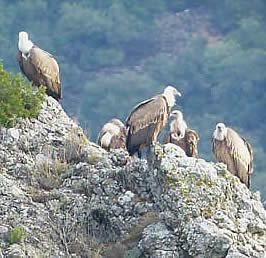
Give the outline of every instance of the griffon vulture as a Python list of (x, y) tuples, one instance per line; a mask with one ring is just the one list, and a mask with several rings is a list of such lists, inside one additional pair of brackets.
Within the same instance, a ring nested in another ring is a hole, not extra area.
[(112, 120), (105, 124), (99, 133), (97, 140), (98, 145), (110, 152), (111, 149), (117, 149), (121, 148), (126, 149), (126, 129), (124, 124), (118, 119), (112, 119)]
[(215, 157), (218, 162), (222, 162), (226, 164), (229, 171), (234, 175), (240, 178), (240, 181), (247, 185), (248, 188), (250, 188), (250, 175), (253, 171), (253, 151), (251, 145), (243, 138), (236, 132), (232, 129), (226, 126), (222, 123), (218, 123), (215, 130), (213, 134), (212, 141), (213, 152)]
[(164, 144), (168, 143), (172, 143), (182, 148), (185, 152), (188, 157), (197, 157), (198, 155), (198, 151), (197, 146), (199, 139), (199, 135), (195, 132), (197, 131), (187, 128), (186, 122), (184, 121), (182, 112), (177, 110), (175, 110), (171, 112), (170, 117), (174, 117), (170, 124), (170, 131), (165, 134), (163, 138), (163, 142)]
[(42, 85), (46, 87), (46, 91), (47, 95), (51, 96), (57, 100), (62, 98), (60, 77), (59, 74), (59, 67), (57, 62), (53, 56), (49, 53), (41, 49), (35, 45), (28, 38), (28, 33), (23, 31), (19, 33), (18, 48), (17, 59), (20, 69), (25, 76), (36, 86)]
[(150, 146), (155, 144), (158, 136), (160, 132), (166, 124), (168, 120), (170, 113), (171, 109), (175, 104), (175, 96), (181, 96), (181, 93), (172, 86), (167, 86), (162, 94), (158, 95), (146, 100), (135, 106), (126, 120), (127, 135), (126, 142), (126, 146), (130, 156), (134, 155), (135, 152), (138, 152), (138, 157), (141, 158), (141, 150), (145, 147)]

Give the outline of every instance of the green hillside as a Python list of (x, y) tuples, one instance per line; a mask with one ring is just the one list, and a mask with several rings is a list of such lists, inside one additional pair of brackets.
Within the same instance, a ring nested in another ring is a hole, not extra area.
[(266, 79), (266, 2), (262, 0), (226, 0), (222, 1), (204, 0), (148, 0), (144, 1), (136, 0), (83, 0), (79, 1), (39, 0), (0, 0), (0, 56), (7, 71), (19, 72), (16, 58), (18, 32), (23, 30), (28, 32), (31, 40), (37, 45), (55, 55), (60, 65), (64, 100), (62, 104), (67, 112), (78, 120), (94, 142), (98, 132), (105, 122), (114, 117), (124, 120), (132, 108), (139, 102), (162, 91), (166, 84), (173, 84), (184, 94), (177, 102), (177, 108), (181, 109), (189, 126), (196, 129), (200, 135), (200, 143), (199, 147), (200, 157), (214, 161), (211, 149), (211, 136), (217, 122), (222, 122), (235, 129), (253, 145), (255, 157), (255, 172), (252, 178), (252, 189), (261, 191), (264, 199), (266, 199)]

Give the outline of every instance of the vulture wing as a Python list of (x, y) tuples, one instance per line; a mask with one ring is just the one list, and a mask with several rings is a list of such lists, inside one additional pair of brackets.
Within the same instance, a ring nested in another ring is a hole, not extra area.
[(249, 188), (250, 184), (250, 174), (253, 170), (253, 160), (252, 149), (250, 145), (237, 133), (231, 128), (227, 128), (227, 138), (223, 141), (218, 141), (213, 138), (213, 151), (216, 158), (218, 162), (222, 162), (226, 164), (229, 171), (240, 178), (241, 182), (245, 183)]
[(19, 65), (21, 72), (26, 76), (27, 76), (24, 71), (23, 62), (22, 57), (22, 53), (19, 51), (18, 50), (16, 57), (16, 59)]
[(242, 137), (242, 139), (244, 142), (248, 150), (250, 155), (250, 159), (249, 168), (248, 170), (249, 174), (253, 173), (254, 169), (253, 164), (253, 150), (251, 146), (247, 141), (246, 139)]
[(157, 137), (162, 128), (164, 127), (167, 121), (169, 116), (170, 110), (164, 97), (159, 95), (147, 100), (142, 102), (134, 108), (129, 116), (126, 121), (127, 133), (127, 140), (126, 145), (130, 155), (132, 155), (141, 148), (151, 144), (152, 142), (157, 140)]
[(31, 61), (34, 66), (37, 73), (36, 78), (34, 82), (39, 85), (43, 85), (47, 87), (47, 94), (52, 96), (58, 99), (62, 98), (61, 85), (59, 73), (59, 67), (56, 60), (55, 59), (52, 55), (45, 51), (35, 46), (34, 46), (31, 51), (30, 58)]
[(248, 148), (246, 144), (246, 140), (245, 142), (242, 137), (238, 135), (235, 131), (230, 128), (228, 128), (227, 136), (229, 147), (231, 157), (232, 156), (236, 169), (241, 173), (248, 173), (250, 164), (251, 162), (251, 156)]

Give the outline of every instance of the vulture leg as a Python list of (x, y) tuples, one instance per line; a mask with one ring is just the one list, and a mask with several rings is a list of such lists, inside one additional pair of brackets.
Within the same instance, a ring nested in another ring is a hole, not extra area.
[(152, 156), (151, 149), (151, 145), (149, 145), (147, 150), (146, 155), (148, 166), (149, 168), (152, 167)]
[(150, 168), (153, 168), (154, 162), (156, 157), (155, 156), (155, 145), (149, 145), (147, 151), (147, 155), (146, 153), (148, 166)]

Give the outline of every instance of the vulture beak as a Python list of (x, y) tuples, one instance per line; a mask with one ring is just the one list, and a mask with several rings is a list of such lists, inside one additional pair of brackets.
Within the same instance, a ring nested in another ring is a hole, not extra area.
[(181, 97), (183, 95), (177, 90), (176, 89), (175, 95)]
[(176, 116), (175, 115), (172, 111), (169, 116), (169, 118)]
[(222, 129), (222, 126), (221, 125), (217, 125), (218, 132), (219, 130), (221, 133)]

